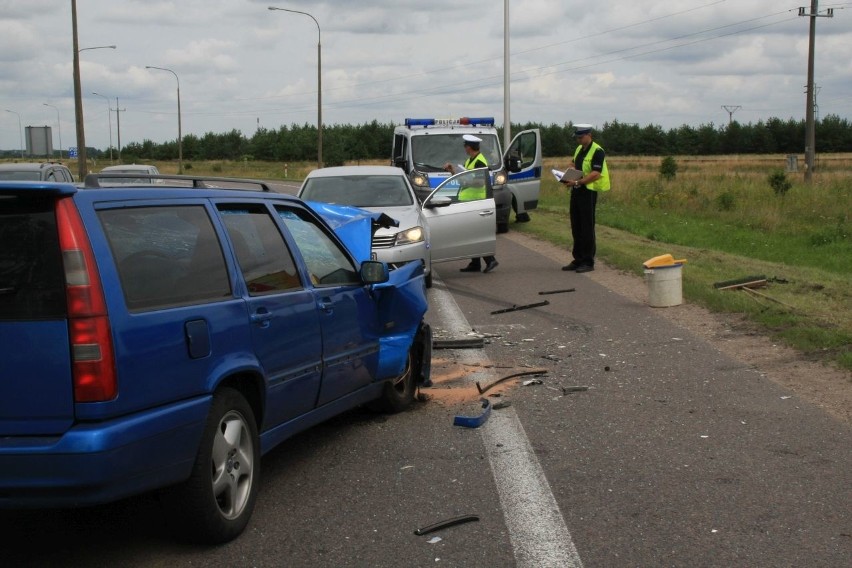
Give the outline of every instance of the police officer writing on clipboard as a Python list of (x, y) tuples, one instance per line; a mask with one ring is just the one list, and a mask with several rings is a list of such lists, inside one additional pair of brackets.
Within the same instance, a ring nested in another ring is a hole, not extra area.
[(562, 267), (562, 271), (574, 271), (580, 273), (593, 271), (596, 251), (595, 224), (595, 214), (598, 192), (610, 190), (610, 180), (604, 150), (592, 140), (592, 124), (576, 124), (574, 135), (579, 145), (575, 150), (571, 167), (582, 172), (582, 176), (575, 181), (563, 181), (571, 190), (569, 211), (573, 243), (572, 254), (574, 259), (567, 265)]
[[(465, 170), (472, 170), (478, 168), (489, 167), (485, 157), (480, 151), (480, 144), (483, 140), (475, 135), (465, 134), (463, 137), (463, 145), (465, 152), (468, 156), (464, 164)], [(466, 188), (459, 192), (459, 201), (467, 200), (485, 199), (487, 195), (485, 186), (478, 188)], [(479, 257), (471, 258), (469, 265), (459, 270), (463, 272), (480, 272), (481, 268), (481, 260)], [(494, 256), (483, 257), (486, 265), (483, 272), (488, 273), (495, 269), (499, 264)], [(452, 164), (448, 163), (444, 165), (444, 169), (452, 174), (455, 169)]]

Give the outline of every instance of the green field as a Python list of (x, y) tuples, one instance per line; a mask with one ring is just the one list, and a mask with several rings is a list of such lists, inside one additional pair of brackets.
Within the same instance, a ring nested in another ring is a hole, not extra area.
[[(608, 264), (641, 275), (643, 261), (666, 252), (688, 260), (683, 270), (683, 297), (715, 311), (742, 313), (776, 339), (781, 340), (811, 357), (852, 370), (852, 217), (852, 155), (834, 155), (821, 157), (812, 185), (805, 185), (801, 172), (782, 175), (791, 186), (786, 192), (776, 192), (768, 178), (783, 171), (786, 156), (675, 158), (677, 173), (672, 180), (660, 175), (661, 158), (614, 157), (608, 160), (614, 188), (598, 198), (598, 256)], [(570, 239), (567, 190), (545, 175), (540, 205), (530, 224), (512, 224), (512, 228), (567, 247)], [(742, 290), (717, 290), (713, 284), (755, 275), (765, 276), (769, 285), (752, 293)], [(545, 170), (565, 168), (569, 159), (545, 161)]]

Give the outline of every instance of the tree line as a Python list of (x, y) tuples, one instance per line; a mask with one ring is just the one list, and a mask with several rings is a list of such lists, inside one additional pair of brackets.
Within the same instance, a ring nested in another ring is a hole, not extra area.
[[(595, 132), (595, 140), (604, 147), (609, 155), (691, 155), (803, 153), (807, 128), (803, 120), (772, 118), (766, 121), (744, 124), (732, 120), (728, 125), (703, 124), (697, 127), (686, 125), (666, 130), (657, 125), (641, 126), (637, 124), (615, 121), (603, 123)], [(183, 160), (256, 160), (286, 162), (315, 161), (317, 154), (317, 131), (315, 125), (294, 125), (274, 129), (260, 128), (249, 136), (235, 129), (225, 133), (188, 134), (183, 137)], [(341, 165), (350, 161), (390, 159), (395, 124), (374, 121), (360, 125), (326, 125), (323, 130), (323, 157), (325, 166)], [(852, 152), (852, 126), (849, 121), (833, 114), (816, 122), (816, 150), (823, 153)], [(544, 157), (558, 157), (570, 155), (576, 146), (571, 123), (546, 125), (530, 123), (512, 125), (512, 133), (537, 127), (541, 132)], [(146, 139), (141, 143), (131, 143), (122, 148), (122, 161), (127, 163), (151, 160), (176, 160), (178, 155), (177, 141), (158, 144)], [(502, 140), (502, 128), (498, 128)]]

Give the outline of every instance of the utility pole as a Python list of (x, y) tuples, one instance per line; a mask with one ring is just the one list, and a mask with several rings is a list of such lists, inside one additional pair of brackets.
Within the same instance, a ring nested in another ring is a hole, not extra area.
[(808, 72), (806, 91), (806, 130), (805, 153), (805, 182), (812, 183), (812, 174), (815, 167), (815, 128), (814, 111), (815, 103), (814, 80), (814, 68), (816, 21), (816, 17), (833, 17), (833, 8), (829, 8), (824, 16), (819, 14), (818, 5), (818, 0), (811, 0), (810, 13), (806, 7), (799, 7), (799, 16), (810, 17), (809, 42)]
[(78, 171), (78, 178), (80, 181), (84, 180), (88, 172), (87, 167), (87, 156), (85, 142), (82, 95), (80, 75), (79, 50), (76, 7), (76, 0), (72, 0), (72, 31), (73, 53), (73, 72), (75, 103), (75, 117), (77, 149)]
[(722, 109), (726, 110), (729, 114), (729, 125), (732, 124), (732, 117), (733, 113), (742, 108), (740, 105), (722, 105)]
[(127, 110), (119, 108), (119, 100), (116, 96), (116, 106), (115, 110), (116, 114), (117, 130), (117, 146), (118, 162), (121, 163), (121, 152), (120, 129), (120, 113)]

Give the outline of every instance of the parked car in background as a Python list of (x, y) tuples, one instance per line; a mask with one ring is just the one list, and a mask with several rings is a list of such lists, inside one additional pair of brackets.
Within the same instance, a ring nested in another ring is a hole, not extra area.
[(108, 176), (101, 176), (103, 185), (110, 185), (146, 183), (157, 183), (156, 178), (149, 178), (144, 176), (159, 175), (160, 173), (157, 167), (152, 165), (132, 164), (119, 165), (107, 166), (101, 170), (101, 174), (108, 174)]
[[(391, 272), (384, 263), (370, 260), (370, 233), (382, 216), (351, 208), (323, 207), (324, 218), (299, 198), (274, 192), (257, 181), (161, 176), (164, 184), (93, 188), (51, 183), (0, 182), (0, 451), (0, 508), (67, 507), (104, 503), (167, 486), (168, 521), (187, 538), (217, 544), (236, 538), (248, 524), (261, 485), (259, 470), (261, 456), (295, 433), (363, 403), (390, 413), (404, 409), (414, 400), (417, 383), (429, 380), (432, 334), (423, 319), (427, 305), (421, 264), (412, 262)], [(257, 190), (234, 190), (252, 182)]]
[(51, 162), (23, 162), (19, 163), (8, 163), (0, 164), (0, 181), (9, 181), (13, 180), (22, 181), (44, 181), (72, 183), (74, 180), (73, 176), (69, 168), (61, 163)]
[(459, 187), (478, 176), (482, 185), (489, 184), (490, 178), (481, 174), (464, 172), (445, 181), (441, 189), (425, 195), (422, 203), (417, 197), (405, 172), (397, 166), (343, 166), (313, 170), (306, 177), (298, 193), (299, 198), (309, 201), (352, 206), (386, 214), (397, 222), (397, 226), (379, 228), (373, 236), (372, 244), (373, 258), (397, 267), (414, 260), (424, 265), (427, 287), (432, 285), (432, 264), (443, 261), (464, 259), (493, 253), (496, 246), (494, 203), (493, 195), (481, 200), (461, 202), (457, 199)]

